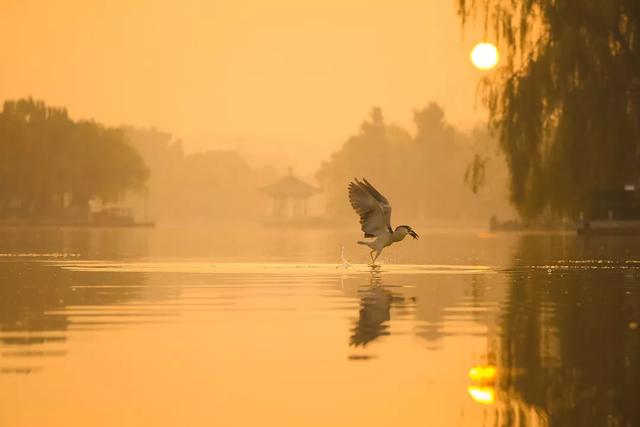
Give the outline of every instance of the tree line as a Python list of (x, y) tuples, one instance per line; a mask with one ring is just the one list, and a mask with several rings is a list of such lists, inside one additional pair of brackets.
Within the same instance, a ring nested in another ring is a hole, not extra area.
[(232, 150), (211, 150), (195, 153), (185, 153), (181, 141), (173, 138), (171, 134), (155, 129), (125, 127), (124, 130), (132, 145), (140, 154), (148, 165), (150, 172), (148, 183), (148, 212), (151, 218), (165, 224), (202, 223), (256, 221), (263, 216), (270, 206), (270, 201), (258, 192), (259, 188), (277, 179), (279, 175), (270, 167), (257, 167), (250, 165), (242, 155)]
[[(156, 220), (169, 223), (258, 220), (268, 211), (269, 201), (256, 190), (280, 177), (273, 167), (252, 167), (238, 152), (217, 150), (188, 154), (183, 151), (181, 142), (158, 130), (127, 127), (111, 128), (92, 121), (70, 119), (65, 109), (51, 107), (29, 98), (5, 102), (0, 117), (0, 218), (37, 219), (61, 218), (84, 221), (88, 218), (90, 201), (117, 202), (131, 190), (144, 190), (145, 198), (128, 198), (126, 204)], [(359, 132), (351, 137), (321, 165), (315, 176), (323, 187), (327, 214), (332, 217), (351, 216), (352, 212), (345, 195), (347, 182), (356, 176), (365, 176), (391, 197), (394, 206), (406, 219), (450, 222), (455, 220), (484, 221), (491, 215), (510, 212), (505, 193), (507, 173), (503, 161), (493, 153), (493, 140), (486, 130), (479, 128), (470, 133), (462, 132), (448, 123), (441, 107), (434, 103), (414, 112), (415, 131), (411, 132), (399, 126), (386, 123), (381, 110), (375, 107), (362, 123)], [(482, 188), (477, 186), (470, 191), (469, 183), (483, 182)]]
[(326, 192), (328, 212), (333, 215), (352, 214), (345, 194), (347, 183), (355, 177), (366, 177), (384, 193), (388, 195), (397, 212), (403, 212), (403, 218), (435, 222), (468, 221), (485, 221), (492, 215), (510, 215), (511, 211), (506, 201), (507, 172), (503, 160), (495, 152), (493, 139), (485, 127), (479, 127), (470, 132), (463, 132), (447, 122), (443, 109), (436, 102), (413, 112), (415, 129), (413, 133), (399, 126), (386, 123), (381, 108), (374, 108), (367, 119), (363, 121), (357, 134), (351, 136), (319, 169), (316, 175)]
[(89, 211), (89, 201), (96, 198), (106, 202), (116, 201), (126, 190), (143, 188), (148, 176), (148, 170), (143, 160), (136, 150), (129, 145), (125, 132), (121, 129), (108, 127), (91, 120), (71, 120), (66, 109), (47, 106), (44, 102), (28, 99), (5, 101), (0, 116), (0, 218), (69, 218), (86, 219)]

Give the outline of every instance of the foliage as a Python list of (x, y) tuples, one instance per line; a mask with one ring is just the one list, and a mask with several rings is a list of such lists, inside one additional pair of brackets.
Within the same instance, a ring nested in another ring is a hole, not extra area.
[(491, 113), (490, 122), (498, 132), (500, 147), (504, 153), (510, 173), (511, 200), (524, 218), (534, 218), (544, 214), (576, 216), (587, 208), (590, 194), (597, 190), (622, 188), (624, 184), (638, 181), (640, 126), (640, 3), (635, 0), (525, 0), (458, 0), (458, 9), (464, 26), (469, 18), (483, 18), (487, 31), (494, 36), (503, 50), (504, 65), (486, 83), (486, 101)]
[[(434, 103), (414, 112), (415, 134), (398, 126), (386, 124), (380, 108), (374, 108), (368, 119), (363, 122), (359, 133), (350, 137), (338, 151), (333, 153), (329, 161), (323, 163), (317, 174), (327, 193), (328, 209), (332, 214), (350, 214), (351, 210), (344, 195), (348, 182), (355, 177), (365, 177), (389, 195), (395, 210), (404, 212), (403, 218), (422, 220), (484, 219), (488, 216), (507, 209), (502, 203), (500, 162), (492, 157), (486, 148), (489, 137), (486, 132), (478, 130), (471, 135), (461, 132), (447, 123), (442, 108)], [(465, 172), (473, 157), (474, 150), (482, 152), (490, 183), (482, 194), (473, 195), (465, 185)]]
[(184, 153), (180, 140), (173, 140), (171, 134), (152, 129), (147, 129), (127, 127), (125, 131), (131, 142), (148, 164), (151, 174), (148, 185), (148, 214), (155, 220), (165, 223), (183, 223), (187, 222), (208, 223), (219, 221), (226, 222), (256, 220), (271, 207), (270, 201), (258, 192), (258, 188), (276, 179), (277, 175), (269, 168), (255, 168), (248, 164), (243, 157), (234, 151), (216, 150), (190, 154)]
[(6, 101), (0, 116), (0, 216), (43, 217), (70, 215), (72, 211), (87, 212), (89, 199), (99, 198), (105, 201), (115, 201), (125, 190), (143, 187), (148, 174), (145, 165), (138, 153), (130, 146), (122, 130), (107, 127), (92, 121), (74, 121), (69, 118), (66, 109), (49, 107), (42, 102), (30, 98), (16, 101)]

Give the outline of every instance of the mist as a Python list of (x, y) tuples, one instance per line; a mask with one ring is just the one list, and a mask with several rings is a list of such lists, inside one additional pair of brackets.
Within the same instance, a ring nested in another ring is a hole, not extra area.
[[(5, 103), (0, 116), (0, 140), (6, 152), (1, 161), (4, 178), (0, 193), (0, 218), (7, 224), (64, 224), (69, 225), (123, 223), (145, 225), (216, 224), (250, 222), (283, 227), (337, 227), (352, 224), (353, 214), (346, 198), (346, 186), (355, 177), (366, 177), (390, 194), (399, 215), (422, 224), (457, 225), (485, 225), (490, 217), (510, 215), (507, 193), (507, 172), (503, 158), (495, 150), (495, 142), (486, 127), (479, 126), (471, 132), (459, 130), (447, 122), (443, 109), (435, 102), (414, 111), (414, 131), (387, 123), (380, 108), (374, 107), (355, 132), (310, 175), (295, 162), (260, 162), (257, 158), (234, 150), (209, 150), (192, 153), (185, 152), (182, 141), (161, 130), (130, 127), (109, 127), (94, 121), (74, 120), (64, 108), (47, 106), (44, 102), (29, 98)], [(475, 176), (474, 164), (482, 162), (482, 177)], [(476, 188), (480, 178), (482, 187)]]
[(266, 3), (259, 1), (198, 1), (172, 2), (134, 1), (87, 2), (68, 0), (53, 3), (35, 0), (22, 2), (5, 1), (0, 18), (0, 37), (14, 42), (5, 44), (0, 62), (0, 101), (31, 96), (53, 106), (65, 107), (75, 119), (93, 119), (112, 127), (125, 125), (159, 129), (181, 140), (186, 154), (212, 150), (235, 150), (255, 164), (270, 162), (294, 163), (300, 173), (313, 174), (323, 160), (340, 147), (374, 105), (384, 109), (387, 121), (408, 128), (412, 123), (411, 110), (435, 101), (443, 106), (451, 123), (469, 129), (487, 118), (484, 109), (477, 99), (477, 82), (485, 75), (470, 64), (467, 53), (482, 34), (481, 27), (460, 30), (454, 2), (435, 1), (371, 2), (307, 1), (278, 0)]

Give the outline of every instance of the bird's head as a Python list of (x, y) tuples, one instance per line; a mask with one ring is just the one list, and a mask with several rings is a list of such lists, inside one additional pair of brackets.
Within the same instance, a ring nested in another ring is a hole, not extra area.
[(409, 235), (415, 239), (419, 239), (419, 236), (410, 226), (406, 225), (401, 225), (397, 227), (396, 227), (395, 231), (403, 234), (403, 236), (408, 234)]

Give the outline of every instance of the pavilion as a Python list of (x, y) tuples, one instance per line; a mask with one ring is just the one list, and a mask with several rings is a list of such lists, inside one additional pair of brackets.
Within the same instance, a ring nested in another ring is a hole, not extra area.
[(272, 184), (261, 188), (260, 191), (273, 199), (273, 217), (282, 219), (287, 218), (297, 218), (306, 217), (308, 212), (308, 200), (311, 196), (320, 192), (321, 190), (302, 181), (294, 175), (291, 168), (287, 176)]

